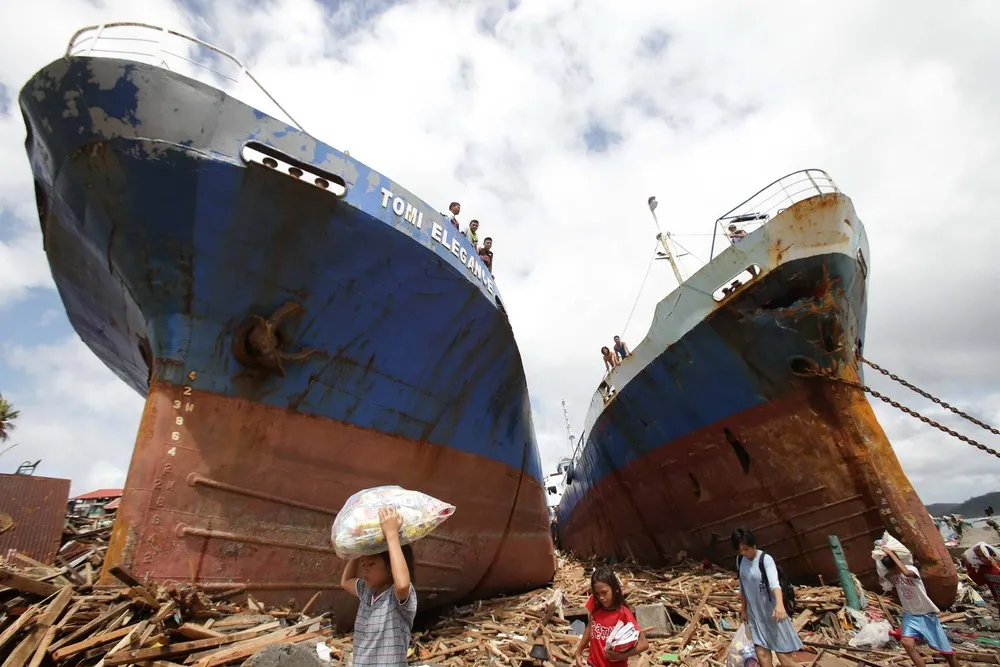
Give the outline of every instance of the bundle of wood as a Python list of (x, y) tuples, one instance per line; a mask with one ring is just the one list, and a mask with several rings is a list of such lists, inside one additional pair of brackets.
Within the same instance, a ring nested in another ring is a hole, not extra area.
[[(68, 560), (60, 567), (49, 567), (14, 553), (0, 567), (0, 651), (4, 667), (40, 667), (43, 663), (62, 666), (85, 665), (108, 667), (141, 663), (163, 667), (181, 663), (201, 667), (213, 667), (242, 661), (270, 644), (325, 640), (333, 657), (343, 657), (346, 641), (327, 640), (331, 632), (325, 614), (310, 615), (310, 609), (318, 594), (301, 609), (266, 609), (250, 596), (245, 607), (225, 602), (226, 593), (210, 597), (192, 586), (148, 587), (120, 568), (109, 571), (123, 584), (119, 588), (94, 589), (92, 569), (81, 574)], [(94, 555), (88, 551), (80, 555), (89, 566)]]

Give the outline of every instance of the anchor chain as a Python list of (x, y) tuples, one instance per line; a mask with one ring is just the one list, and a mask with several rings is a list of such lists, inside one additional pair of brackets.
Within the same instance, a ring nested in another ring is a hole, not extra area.
[(1000, 435), (1000, 430), (997, 429), (975, 418), (926, 392), (876, 364), (859, 355), (859, 359), (864, 363), (885, 376), (897, 382), (935, 403), (964, 418), (986, 430), (996, 435)]
[[(835, 375), (832, 369), (809, 369), (801, 369), (798, 374), (818, 377), (860, 390), (941, 431), (1000, 459), (1000, 452), (953, 430), (886, 396), (862, 383)], [(920, 394), (996, 434), (1000, 432), (941, 401), (870, 362), (859, 355), (862, 361), (882, 373), (912, 389)]]

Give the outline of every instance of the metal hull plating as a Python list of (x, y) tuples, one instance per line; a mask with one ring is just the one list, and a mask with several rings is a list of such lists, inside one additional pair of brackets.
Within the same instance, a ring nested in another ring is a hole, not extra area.
[[(586, 443), (559, 508), (561, 544), (578, 553), (656, 563), (673, 560), (680, 551), (733, 567), (735, 558), (727, 537), (736, 526), (748, 526), (794, 580), (835, 580), (837, 574), (827, 536), (838, 535), (852, 571), (870, 586), (875, 580), (871, 544), (887, 529), (910, 547), (921, 562), (928, 591), (938, 605), (949, 606), (955, 598), (957, 574), (940, 537), (899, 464), (864, 395), (797, 372), (806, 367), (834, 368), (842, 376), (859, 380), (857, 354), (865, 335), (868, 248), (863, 228), (846, 196), (828, 193), (798, 202), (712, 262), (661, 303), (649, 335), (609, 378), (619, 391), (607, 404), (597, 395), (583, 435)], [(762, 274), (716, 305), (711, 292), (749, 264), (759, 265)]]
[[(86, 345), (147, 400), (107, 561), (154, 580), (193, 581), (220, 588), (240, 584), (264, 599), (305, 602), (317, 590), (344, 615), (351, 603), (334, 593), (342, 565), (329, 548), (329, 527), (335, 511), (354, 490), (380, 484), (402, 484), (454, 503), (458, 510), (436, 537), (416, 545), (421, 609), (479, 595), (543, 585), (556, 569), (522, 361), (491, 277), (480, 272), (465, 237), (452, 238), (439, 213), (376, 171), (208, 86), (156, 67), (106, 58), (74, 58), (54, 62), (34, 76), (21, 93), (47, 255), (70, 320)], [(280, 324), (279, 342), (285, 351), (314, 350), (310, 357), (285, 360), (282, 372), (240, 363), (234, 353), (249, 350), (241, 336), (254, 314), (266, 318), (287, 302), (299, 304), (302, 312)], [(255, 141), (345, 184), (342, 198), (302, 180), (240, 160), (246, 141)]]

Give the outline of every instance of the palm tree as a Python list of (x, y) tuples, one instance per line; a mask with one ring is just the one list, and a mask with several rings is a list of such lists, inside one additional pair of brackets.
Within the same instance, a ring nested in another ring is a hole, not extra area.
[(19, 411), (14, 409), (12, 404), (0, 395), (0, 442), (4, 442), (8, 439), (10, 431), (14, 431), (15, 427), (14, 421), (19, 417)]

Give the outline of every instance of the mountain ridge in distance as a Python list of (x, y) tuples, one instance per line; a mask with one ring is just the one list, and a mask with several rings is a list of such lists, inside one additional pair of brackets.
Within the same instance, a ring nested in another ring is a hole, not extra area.
[(985, 508), (990, 505), (996, 510), (1000, 511), (1000, 491), (985, 494), (971, 498), (961, 503), (935, 503), (926, 505), (928, 512), (933, 516), (937, 517), (947, 514), (958, 514), (968, 518), (972, 518), (985, 516)]

